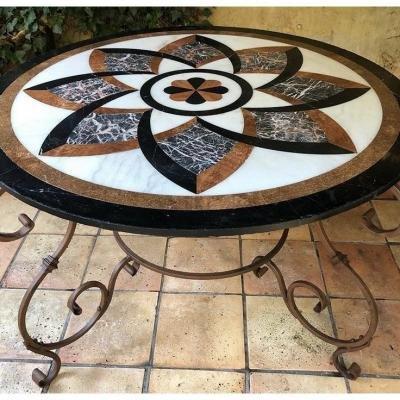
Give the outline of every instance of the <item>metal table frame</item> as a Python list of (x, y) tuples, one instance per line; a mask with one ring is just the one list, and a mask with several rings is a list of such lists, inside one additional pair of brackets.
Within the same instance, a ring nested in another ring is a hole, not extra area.
[[(18, 315), (18, 326), (26, 348), (31, 351), (51, 358), (52, 362), (47, 375), (37, 368), (33, 370), (32, 377), (33, 381), (41, 387), (48, 386), (58, 375), (61, 365), (61, 359), (54, 351), (70, 344), (77, 340), (90, 330), (106, 311), (112, 300), (116, 281), (119, 274), (123, 270), (134, 277), (142, 266), (160, 274), (183, 279), (206, 280), (227, 278), (248, 273), (254, 273), (260, 280), (269, 270), (273, 273), (278, 283), (282, 297), (290, 313), (309, 331), (315, 336), (337, 348), (333, 353), (331, 358), (332, 362), (341, 375), (354, 381), (361, 375), (361, 368), (356, 362), (347, 367), (341, 355), (364, 349), (370, 345), (378, 325), (378, 312), (375, 300), (371, 292), (359, 274), (353, 269), (347, 256), (337, 250), (329, 239), (321, 221), (314, 224), (319, 230), (319, 237), (329, 253), (334, 265), (340, 264), (350, 272), (366, 299), (370, 313), (369, 326), (365, 333), (356, 338), (346, 339), (341, 339), (325, 334), (311, 324), (302, 314), (296, 305), (295, 292), (297, 288), (306, 288), (317, 297), (318, 301), (314, 308), (315, 313), (319, 313), (327, 307), (329, 303), (328, 297), (321, 289), (311, 282), (303, 280), (298, 280), (287, 285), (281, 271), (273, 260), (282, 248), (288, 236), (289, 229), (284, 230), (281, 237), (273, 249), (264, 255), (257, 256), (251, 263), (240, 268), (235, 268), (228, 271), (209, 273), (193, 273), (166, 269), (143, 258), (131, 250), (117, 231), (113, 232), (114, 238), (121, 249), (125, 252), (126, 256), (116, 264), (112, 273), (107, 287), (99, 281), (88, 281), (82, 284), (73, 291), (68, 299), (67, 306), (74, 315), (82, 314), (82, 310), (78, 303), (78, 299), (81, 294), (91, 288), (98, 288), (101, 293), (100, 303), (95, 312), (82, 328), (69, 337), (56, 342), (46, 343), (40, 341), (29, 334), (26, 325), (26, 316), (30, 301), (41, 283), (49, 273), (57, 269), (60, 258), (68, 247), (75, 233), (76, 222), (69, 221), (67, 229), (61, 242), (54, 252), (43, 259), (40, 270), (27, 290), (21, 302)], [(6, 242), (16, 240), (26, 236), (34, 227), (34, 222), (24, 214), (20, 214), (19, 219), (22, 225), (20, 229), (12, 233), (0, 233), (0, 242)], [(386, 230), (379, 226), (373, 207), (365, 213), (363, 217), (365, 224), (375, 232), (388, 235), (393, 235), (400, 232), (400, 226), (396, 229)], [(400, 190), (395, 186), (393, 191), (400, 200)], [(0, 195), (5, 192), (0, 188)]]

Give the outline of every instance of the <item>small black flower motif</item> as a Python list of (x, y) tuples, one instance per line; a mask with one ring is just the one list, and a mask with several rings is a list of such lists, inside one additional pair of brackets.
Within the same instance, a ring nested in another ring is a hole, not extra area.
[(164, 89), (164, 93), (170, 94), (170, 98), (175, 101), (184, 101), (190, 104), (201, 104), (207, 101), (216, 101), (221, 99), (223, 94), (227, 93), (228, 89), (220, 84), (222, 83), (217, 80), (208, 80), (197, 77), (186, 80), (174, 80), (170, 86)]

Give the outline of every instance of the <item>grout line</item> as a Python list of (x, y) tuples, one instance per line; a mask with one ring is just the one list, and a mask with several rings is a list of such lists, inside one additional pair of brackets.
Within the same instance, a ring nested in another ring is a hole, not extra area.
[[(91, 258), (99, 235), (100, 229), (98, 229), (97, 233), (94, 237), (93, 243), (86, 263), (81, 276), (80, 285), (84, 283), (84, 279), (86, 275), (90, 261)], [(73, 315), (71, 310), (68, 310), (67, 314), (59, 340), (63, 340), (65, 337), (68, 327), (70, 321), (72, 316)], [(48, 385), (44, 387), (43, 388), (41, 393), (47, 393), (50, 385)], [(54, 350), (54, 352), (58, 355), (61, 348), (59, 349)], [(61, 255), (60, 259), (64, 256), (65, 252), (63, 255)], [(75, 235), (72, 238), (71, 243), (75, 236)], [(54, 364), (52, 360), (51, 365)]]
[[(8, 264), (6, 269), (3, 274), (3, 275), (0, 280), (0, 287), (2, 290), (5, 281), (11, 269), (12, 265), (14, 262), (21, 249), (27, 238), (32, 233), (30, 233), (21, 239), (20, 243), (15, 252), (12, 258)], [(39, 212), (39, 210), (38, 209), (32, 219), (33, 222), (35, 222), (38, 216)]]
[[(245, 364), (245, 384), (244, 393), (250, 393), (250, 384), (249, 361), (248, 340), (247, 317), (247, 307), (245, 291), (244, 280), (244, 274), (240, 275), (241, 279), (242, 295), (243, 329), (244, 342)], [(243, 238), (239, 237), (239, 247), (240, 267), (243, 267), (242, 239)]]
[[(246, 373), (246, 369), (224, 368), (208, 368), (184, 367), (162, 366), (152, 367), (148, 364), (139, 364), (135, 365), (123, 364), (106, 364), (98, 363), (94, 364), (88, 363), (62, 363), (61, 367), (82, 368), (86, 367), (93, 368), (118, 369), (140, 369), (151, 368), (163, 370), (170, 370), (201, 371), (224, 372)], [(298, 375), (324, 376), (329, 377), (342, 377), (337, 371), (298, 370), (265, 369), (259, 368), (255, 368), (253, 369), (249, 369), (249, 373), (279, 374)], [(44, 364), (50, 364), (50, 361), (35, 359), (0, 359), (0, 363)], [(359, 378), (374, 379), (400, 380), (400, 375), (362, 373)]]
[[(183, 295), (214, 296), (239, 296), (243, 295), (240, 292), (236, 293), (212, 292), (191, 292), (167, 291), (163, 291), (163, 294)], [(124, 292), (130, 292), (134, 293), (138, 292), (147, 293), (158, 293), (158, 290), (132, 289), (115, 289), (113, 293)], [(351, 300), (366, 301), (364, 297), (337, 296), (331, 295), (328, 297), (332, 300)], [(68, 292), (72, 292), (76, 289), (64, 288), (49, 288), (45, 287), (43, 288), (38, 288), (37, 292), (43, 291)], [(259, 297), (282, 298), (281, 294), (266, 294), (268, 293), (252, 294), (248, 293), (245, 297)], [(399, 299), (375, 297), (375, 300), (379, 302), (393, 302), (395, 303), (400, 302), (400, 297)], [(303, 299), (315, 299), (317, 296), (310, 295), (306, 295), (296, 294), (296, 298)], [(0, 290), (26, 290), (26, 287), (2, 287)], [(95, 292), (98, 290), (96, 288), (92, 288), (87, 291), (91, 292)], [(179, 279), (178, 277), (173, 279)]]
[[(154, 357), (156, 340), (158, 325), (160, 309), (164, 283), (164, 275), (161, 276), (160, 286), (157, 299), (155, 315), (153, 331), (151, 341), (150, 351), (149, 358), (149, 366), (145, 368), (142, 387), (142, 393), (148, 393), (151, 371), (154, 361)], [(165, 247), (163, 263), (163, 268), (167, 267), (166, 266), (167, 254), (169, 241), (168, 237), (165, 243)]]

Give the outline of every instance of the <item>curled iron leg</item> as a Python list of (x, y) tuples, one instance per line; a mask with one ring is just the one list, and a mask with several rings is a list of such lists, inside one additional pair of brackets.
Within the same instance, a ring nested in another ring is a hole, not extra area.
[(388, 237), (390, 237), (395, 236), (400, 234), (400, 224), (398, 227), (391, 229), (383, 229), (381, 226), (377, 217), (376, 211), (372, 206), (368, 211), (363, 214), (363, 221), (365, 226), (373, 232), (378, 234), (382, 234)]
[(320, 225), (322, 240), (330, 251), (333, 258), (345, 266), (355, 279), (364, 295), (367, 301), (371, 315), (369, 327), (365, 333), (357, 338), (347, 339), (340, 339), (328, 335), (315, 328), (303, 315), (296, 305), (295, 296), (295, 290), (298, 288), (304, 288), (309, 290), (315, 294), (319, 300), (314, 309), (315, 312), (319, 313), (327, 307), (328, 303), (327, 297), (323, 291), (311, 282), (300, 280), (293, 282), (287, 288), (283, 275), (275, 263), (271, 260), (266, 260), (265, 266), (261, 267), (256, 272), (256, 276), (263, 276), (267, 270), (271, 270), (274, 274), (276, 278), (283, 298), (287, 307), (293, 316), (308, 330), (314, 335), (324, 341), (338, 347), (332, 356), (332, 362), (340, 373), (347, 378), (353, 380), (357, 379), (361, 372), (360, 366), (354, 362), (347, 368), (341, 357), (342, 354), (351, 352), (361, 350), (369, 346), (378, 324), (378, 315), (376, 303), (370, 291), (359, 275), (354, 271), (345, 255), (337, 251), (327, 237), (322, 225)]
[[(10, 233), (1, 233), (0, 231), (0, 242), (7, 242), (14, 241), (26, 236), (34, 227), (34, 222), (25, 214), (19, 214), (18, 219), (22, 225), (21, 228), (14, 232)], [(5, 190), (4, 189), (0, 187), (0, 196), (4, 194)]]
[(56, 251), (50, 256), (46, 257), (43, 261), (41, 269), (30, 286), (27, 290), (21, 302), (18, 318), (19, 331), (23, 338), (25, 347), (31, 351), (54, 359), (47, 375), (37, 368), (32, 373), (32, 380), (41, 387), (49, 385), (58, 374), (61, 365), (61, 361), (58, 355), (53, 350), (61, 348), (74, 342), (87, 333), (102, 316), (107, 309), (113, 296), (116, 281), (121, 270), (125, 269), (132, 275), (136, 274), (137, 270), (136, 266), (131, 264), (131, 259), (128, 257), (123, 258), (115, 267), (112, 273), (109, 283), (107, 287), (99, 281), (89, 281), (84, 283), (72, 292), (68, 300), (67, 305), (74, 315), (79, 315), (83, 312), (77, 301), (80, 295), (87, 290), (91, 288), (98, 288), (101, 294), (100, 303), (96, 310), (91, 317), (82, 328), (70, 336), (57, 342), (45, 343), (31, 337), (27, 330), (26, 323), (26, 316), (28, 307), (33, 296), (40, 284), (50, 272), (56, 269), (60, 258), (67, 248), (73, 236), (75, 230), (76, 224), (70, 221), (66, 234)]
[(1, 233), (0, 231), (0, 242), (7, 242), (14, 241), (26, 236), (34, 227), (34, 222), (25, 214), (19, 214), (18, 219), (21, 223), (22, 224), (21, 228), (14, 232), (10, 233)]

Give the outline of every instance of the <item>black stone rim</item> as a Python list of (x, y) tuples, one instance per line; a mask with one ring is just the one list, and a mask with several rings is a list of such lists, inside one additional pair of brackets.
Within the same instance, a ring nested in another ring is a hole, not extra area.
[[(33, 206), (62, 218), (107, 229), (136, 233), (159, 235), (205, 236), (261, 232), (301, 225), (325, 218), (347, 210), (367, 201), (388, 189), (400, 179), (400, 134), (395, 143), (387, 154), (377, 163), (359, 175), (343, 183), (323, 191), (291, 200), (262, 206), (234, 209), (199, 211), (164, 210), (133, 207), (109, 203), (74, 194), (58, 188), (36, 178), (21, 169), (8, 158), (0, 148), (0, 185), (16, 197)], [(193, 26), (128, 32), (101, 38), (88, 40), (54, 50), (32, 60), (5, 74), (0, 80), (0, 94), (20, 75), (42, 62), (57, 55), (86, 45), (135, 34), (193, 30), (221, 31), (274, 36), (277, 40), (282, 39), (295, 40), (335, 53), (361, 65), (380, 79), (394, 95), (400, 104), (400, 80), (382, 67), (350, 51), (312, 39), (276, 32), (242, 28)]]

